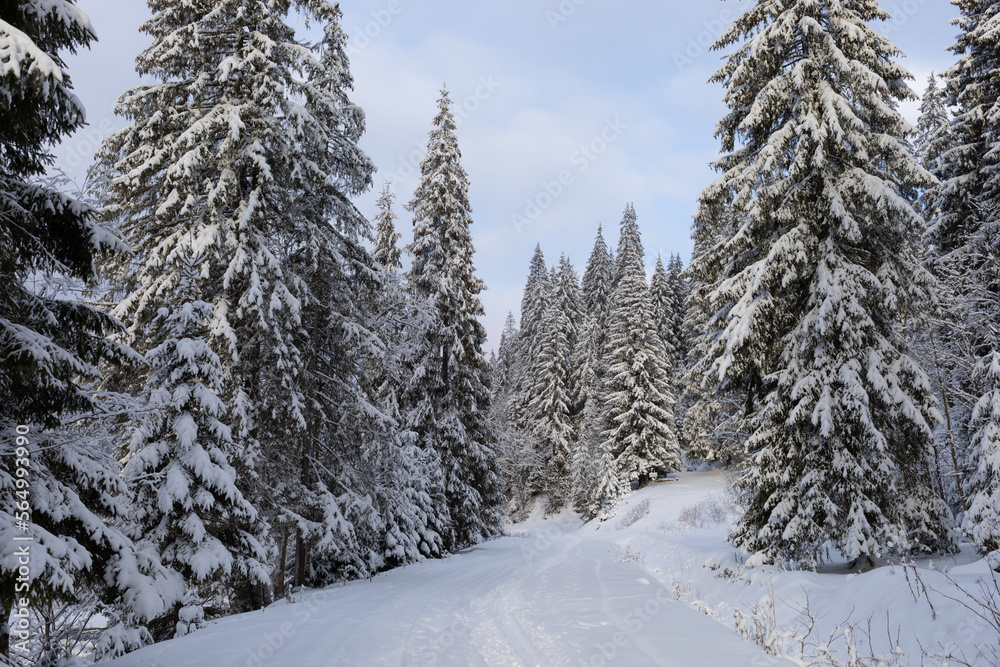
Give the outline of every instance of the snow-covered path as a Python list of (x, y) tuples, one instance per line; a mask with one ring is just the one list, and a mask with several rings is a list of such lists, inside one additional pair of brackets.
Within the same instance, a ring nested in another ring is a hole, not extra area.
[(570, 518), (540, 523), (537, 528), (484, 544), (442, 561), (423, 562), (384, 574), (371, 582), (362, 581), (311, 593), (291, 604), (280, 603), (265, 610), (224, 619), (188, 637), (146, 648), (113, 663), (119, 666), (182, 667), (196, 664), (217, 667), (367, 665), (628, 665), (726, 666), (792, 664), (769, 656), (722, 625), (686, 605), (673, 601), (671, 594), (614, 542), (614, 531), (595, 531)]

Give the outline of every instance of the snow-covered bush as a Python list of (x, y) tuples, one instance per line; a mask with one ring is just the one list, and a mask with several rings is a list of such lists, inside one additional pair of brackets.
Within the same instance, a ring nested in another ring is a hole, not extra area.
[(622, 517), (616, 525), (616, 530), (621, 530), (630, 526), (649, 513), (651, 502), (650, 498), (646, 498), (629, 509), (627, 513)]
[(696, 528), (721, 525), (732, 521), (737, 512), (737, 508), (731, 497), (727, 495), (716, 495), (691, 505), (683, 507), (678, 516), (678, 522), (685, 525)]

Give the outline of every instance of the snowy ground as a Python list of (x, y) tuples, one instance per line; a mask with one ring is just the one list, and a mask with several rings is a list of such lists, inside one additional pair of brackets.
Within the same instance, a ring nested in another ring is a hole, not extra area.
[[(852, 624), (865, 629), (857, 638), (862, 658), (882, 651), (899, 665), (942, 665), (942, 660), (920, 659), (920, 647), (942, 651), (953, 644), (965, 652), (967, 664), (993, 664), (985, 658), (976, 658), (976, 644), (995, 645), (1000, 641), (994, 629), (963, 606), (930, 592), (938, 620), (902, 568), (882, 568), (866, 574), (780, 572), (772, 568), (743, 569), (724, 540), (727, 529), (724, 476), (719, 473), (691, 473), (633, 494), (607, 522), (585, 524), (569, 515), (532, 519), (511, 528), (511, 535), (443, 560), (415, 564), (366, 581), (311, 592), (290, 602), (282, 601), (262, 611), (223, 619), (188, 637), (152, 646), (112, 663), (120, 667), (209, 665), (215, 667), (363, 665), (603, 665), (754, 666), (810, 664), (807, 654), (820, 654), (831, 636), (829, 665), (849, 654), (843, 628)], [(989, 569), (980, 561), (950, 568), (952, 577), (970, 587)], [(810, 636), (803, 638), (805, 594), (817, 618)], [(940, 573), (925, 570), (921, 576), (936, 588), (949, 585)], [(746, 638), (754, 638), (795, 660), (774, 657)], [(867, 645), (868, 619), (872, 618), (872, 647)], [(887, 639), (886, 611), (892, 640)]]

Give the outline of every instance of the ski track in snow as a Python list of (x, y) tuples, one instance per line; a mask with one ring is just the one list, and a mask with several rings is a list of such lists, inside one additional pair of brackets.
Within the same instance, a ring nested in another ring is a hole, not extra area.
[[(619, 560), (620, 533), (613, 518), (595, 531), (591, 525), (567, 530), (564, 517), (556, 530), (551, 520), (522, 531), (522, 536), (497, 539), (442, 560), (423, 562), (394, 570), (374, 579), (310, 592), (290, 604), (282, 601), (262, 611), (225, 618), (185, 638), (150, 646), (111, 663), (117, 667), (183, 667), (201, 665), (213, 667), (316, 666), (552, 666), (651, 665), (721, 667), (790, 665), (741, 640), (733, 631), (673, 598), (643, 565)], [(676, 488), (678, 508), (697, 494)]]

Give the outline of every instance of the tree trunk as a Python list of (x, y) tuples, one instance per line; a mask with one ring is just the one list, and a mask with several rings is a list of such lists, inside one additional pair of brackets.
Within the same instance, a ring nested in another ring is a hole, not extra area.
[(288, 533), (288, 527), (283, 524), (278, 542), (279, 551), (274, 574), (274, 583), (275, 597), (278, 598), (284, 597), (285, 593), (285, 565), (287, 557)]
[(954, 468), (957, 487), (963, 508), (967, 511), (969, 506), (964, 490), (961, 478), (961, 473), (951, 419), (949, 399), (942, 371), (935, 339), (929, 325), (927, 325), (928, 332), (933, 352), (935, 366), (937, 373), (946, 423), (946, 430), (948, 434), (952, 460)]
[(299, 587), (304, 586), (306, 571), (306, 546), (301, 531), (297, 531), (296, 536), (295, 580), (294, 586)]

